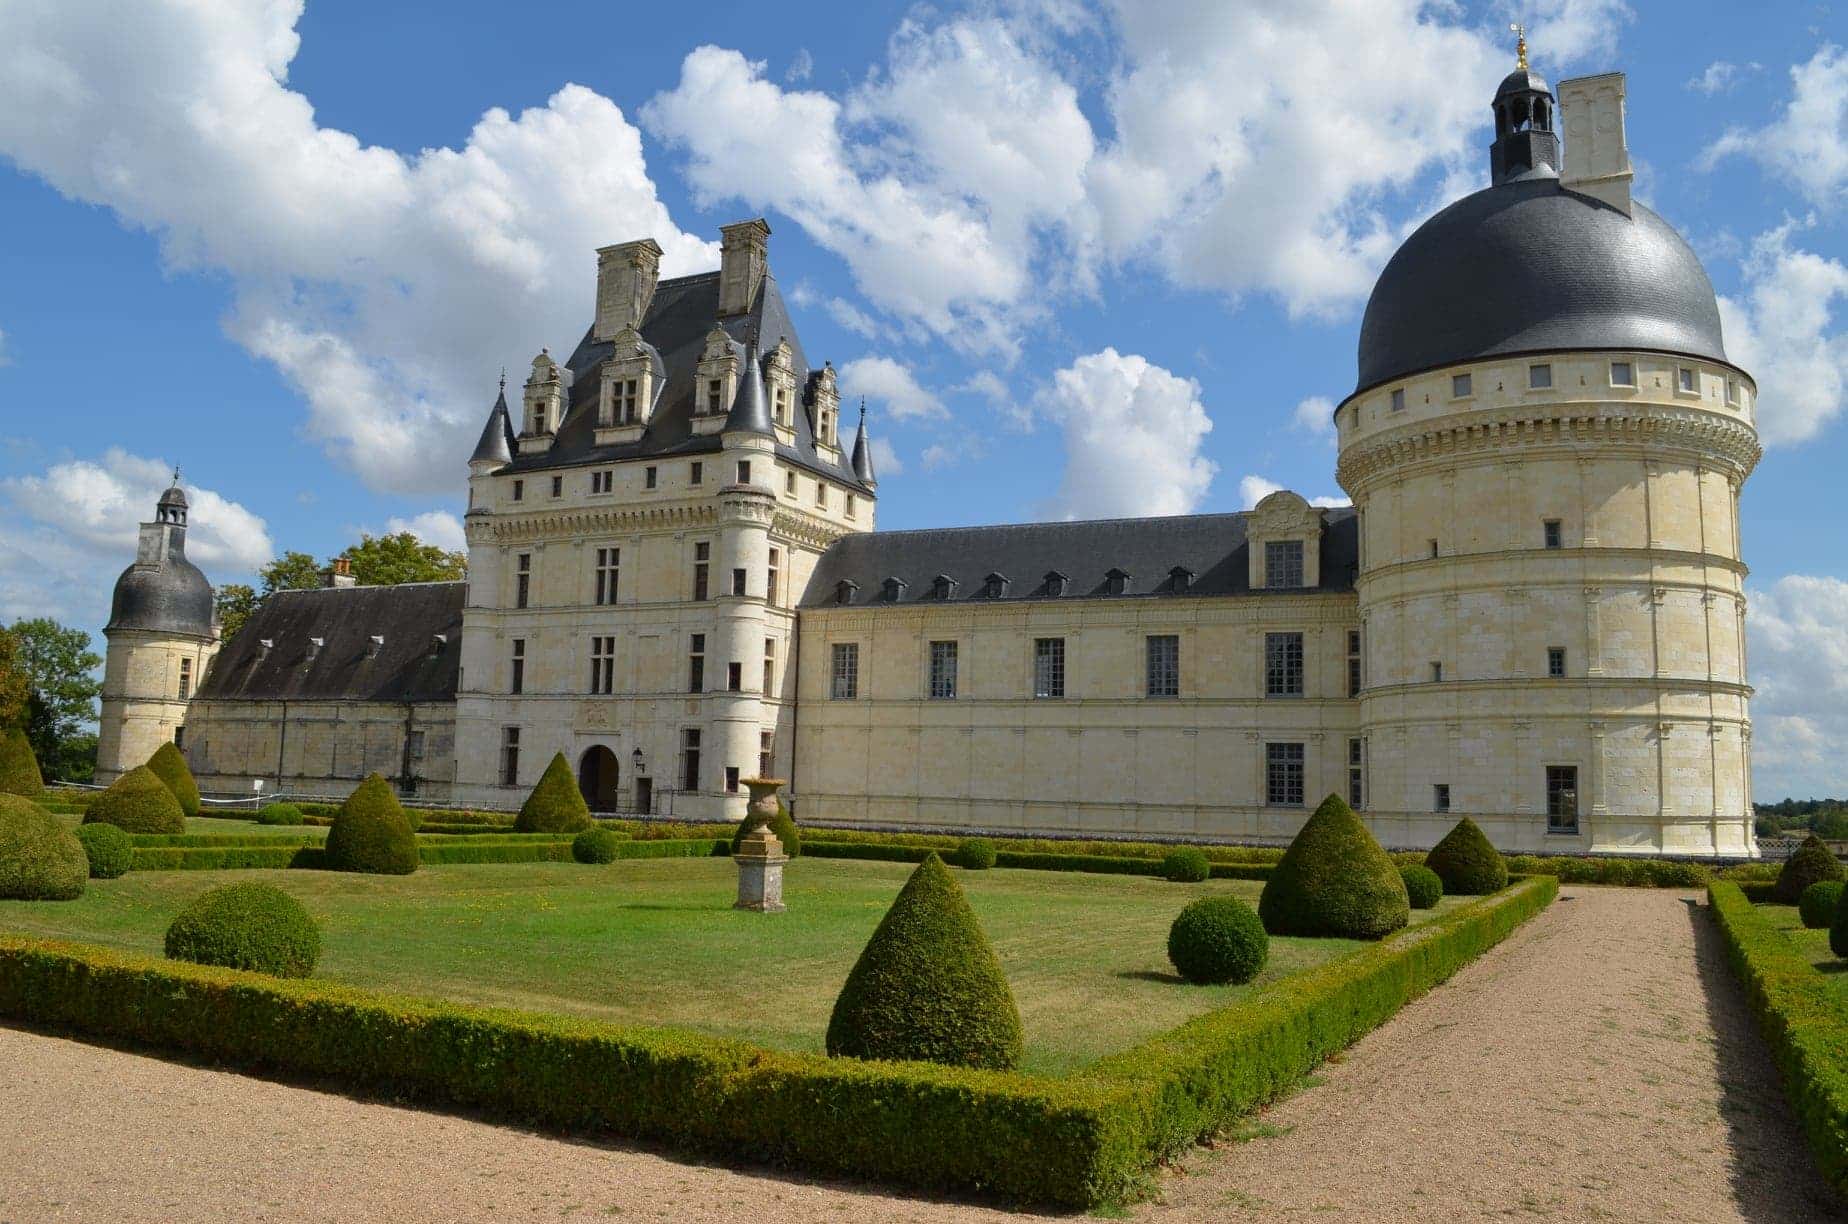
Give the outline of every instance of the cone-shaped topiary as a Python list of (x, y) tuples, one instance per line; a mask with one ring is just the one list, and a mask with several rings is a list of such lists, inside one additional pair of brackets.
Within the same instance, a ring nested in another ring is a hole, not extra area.
[(1844, 879), (1844, 869), (1833, 853), (1819, 838), (1812, 834), (1805, 838), (1799, 847), (1785, 863), (1773, 888), (1773, 896), (1776, 902), (1788, 905), (1797, 904), (1805, 890), (1812, 884), (1824, 881), (1840, 881)]
[(178, 834), (185, 832), (185, 815), (171, 789), (145, 765), (134, 768), (121, 776), (85, 809), (83, 824), (102, 823), (114, 824), (129, 833)]
[(390, 785), (376, 771), (363, 781), (342, 805), (329, 831), (326, 842), (327, 858), (336, 869), (377, 874), (411, 874), (420, 865), (416, 838)]
[(1428, 867), (1413, 864), (1400, 867), (1400, 874), (1406, 886), (1409, 901), (1412, 909), (1429, 909), (1434, 907), (1444, 896), (1444, 887), (1441, 878)]
[(217, 887), (198, 896), (171, 922), (164, 939), (167, 958), (253, 971), (285, 977), (306, 977), (312, 972), (320, 952), (320, 936), (313, 918), (296, 899), (272, 885), (248, 882)]
[(86, 853), (90, 878), (113, 879), (125, 874), (131, 868), (133, 860), (133, 845), (130, 836), (114, 824), (99, 823), (79, 826), (74, 833)]
[(623, 840), (614, 830), (599, 827), (585, 830), (577, 834), (572, 843), (573, 857), (577, 862), (587, 864), (605, 864), (615, 861), (623, 844)]
[(1844, 888), (1844, 883), (1839, 881), (1821, 881), (1806, 888), (1799, 901), (1799, 914), (1803, 927), (1810, 929), (1823, 929), (1830, 926)]
[(147, 765), (173, 793), (186, 817), (198, 816), (200, 808), (200, 798), (197, 786), (183, 755), (173, 743), (165, 742), (150, 757)]
[(933, 851), (915, 870), (865, 947), (836, 1000), (825, 1040), (830, 1056), (922, 1060), (959, 1066), (1009, 1070), (1018, 1064), (1024, 1046), (1019, 1012), (995, 954), (954, 877)]
[(1492, 845), (1479, 827), (1467, 816), (1462, 818), (1426, 856), (1425, 865), (1437, 874), (1447, 895), (1484, 895), (1498, 891), (1507, 885), (1508, 873), (1505, 859)]
[(986, 870), (994, 867), (997, 857), (997, 851), (993, 842), (985, 838), (966, 838), (961, 841), (952, 853), (950, 862), (956, 866), (971, 870)]
[(14, 727), (0, 732), (0, 793), (36, 798), (44, 791), (41, 771), (23, 728)]
[(801, 855), (801, 834), (786, 806), (779, 801), (776, 815), (767, 820), (760, 820), (748, 815), (735, 827), (731, 843), (731, 853), (737, 854), (745, 836), (753, 829), (766, 824), (782, 845), (782, 852), (792, 858)]
[(562, 752), (556, 753), (520, 810), (513, 826), (517, 832), (575, 832), (591, 827), (592, 821), (588, 808)]
[(1399, 871), (1352, 809), (1336, 795), (1330, 794), (1306, 822), (1272, 872), (1260, 898), (1259, 914), (1271, 935), (1330, 936), (1352, 938), (1379, 938), (1409, 922), (1409, 899)]
[(82, 895), (89, 876), (89, 861), (81, 843), (61, 821), (24, 797), (0, 793), (0, 898), (23, 900), (68, 900)]
[(1169, 852), (1164, 858), (1161, 865), (1161, 875), (1171, 882), (1202, 882), (1210, 877), (1211, 865), (1204, 852), (1196, 848), (1186, 847)]
[(1268, 956), (1268, 936), (1257, 914), (1240, 899), (1230, 896), (1201, 897), (1186, 906), (1172, 924), (1168, 941), (1168, 957), (1182, 977), (1197, 984), (1247, 983), (1262, 970)]

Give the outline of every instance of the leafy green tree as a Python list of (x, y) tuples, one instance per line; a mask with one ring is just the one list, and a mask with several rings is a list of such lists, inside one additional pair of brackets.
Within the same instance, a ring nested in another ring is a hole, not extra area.
[(258, 571), (263, 585), (262, 594), (266, 596), (280, 590), (312, 589), (320, 584), (320, 568), (311, 554), (297, 551), (288, 551)]
[(17, 638), (8, 630), (0, 627), (0, 729), (21, 727), (28, 717), (31, 681), (20, 660), (20, 646)]
[(256, 609), (258, 597), (254, 588), (246, 584), (227, 584), (216, 589), (215, 608), (220, 627), (222, 639), (227, 642), (235, 636)]
[(395, 585), (404, 583), (459, 580), (466, 575), (466, 553), (448, 551), (424, 542), (412, 532), (404, 531), (380, 536), (363, 535), (360, 543), (350, 547), (344, 553), (351, 565), (354, 578), (359, 585)]
[(81, 629), (68, 628), (51, 619), (42, 617), (18, 620), (9, 631), (17, 646), (17, 666), (25, 673), (29, 686), (26, 726), (28, 738), (39, 761), (63, 776), (58, 766), (64, 754), (64, 744), (96, 720), (96, 703), (102, 685), (96, 673), (104, 659), (91, 649), (91, 636)]

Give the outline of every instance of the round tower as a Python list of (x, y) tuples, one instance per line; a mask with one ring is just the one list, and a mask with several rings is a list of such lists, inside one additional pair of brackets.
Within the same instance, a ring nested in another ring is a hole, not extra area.
[[(1367, 671), (1360, 701), (1375, 829), (1385, 842), (1427, 846), (1468, 814), (1505, 850), (1744, 856), (1753, 854), (1738, 492), (1758, 459), (1753, 380), (1726, 358), (1713, 288), (1693, 251), (1665, 221), (1629, 197), (1619, 75), (1565, 83), (1565, 132), (1589, 134), (1561, 160), (1551, 89), (1523, 63), (1497, 90), (1491, 186), (1446, 207), (1410, 237), (1381, 273), (1362, 322), (1357, 390), (1337, 408), (1338, 479), (1357, 507), (1362, 542), (1357, 589)], [(1594, 173), (1574, 174), (1575, 155), (1595, 158)]]
[(174, 741), (184, 749), (183, 730), (188, 703), (219, 647), (212, 584), (185, 556), (188, 503), (175, 471), (174, 484), (158, 498), (154, 520), (141, 524), (136, 560), (120, 575), (114, 588), (111, 617), (104, 630), (107, 647), (102, 691), (96, 781), (107, 784), (128, 770), (145, 763), (162, 742)]

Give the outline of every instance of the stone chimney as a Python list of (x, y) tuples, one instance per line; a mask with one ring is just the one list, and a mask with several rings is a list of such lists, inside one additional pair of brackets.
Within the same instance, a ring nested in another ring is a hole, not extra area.
[(599, 248), (595, 328), (593, 338), (600, 341), (610, 341), (628, 325), (639, 327), (650, 305), (657, 282), (662, 248), (651, 238)]
[(1563, 123), (1564, 149), (1561, 183), (1566, 188), (1602, 200), (1629, 216), (1632, 212), (1631, 192), (1633, 173), (1626, 142), (1624, 109), (1626, 90), (1624, 73), (1608, 73), (1561, 81), (1558, 94)]
[(722, 242), (718, 315), (724, 317), (745, 313), (751, 308), (767, 270), (767, 241), (771, 230), (762, 218), (721, 226)]
[(354, 587), (357, 579), (352, 575), (349, 558), (342, 556), (338, 556), (332, 559), (329, 568), (321, 572), (322, 583), (325, 588), (341, 589)]

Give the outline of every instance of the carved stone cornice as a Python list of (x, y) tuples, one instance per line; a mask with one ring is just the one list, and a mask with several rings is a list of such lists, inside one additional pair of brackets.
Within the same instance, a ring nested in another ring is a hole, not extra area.
[(498, 542), (524, 541), (549, 538), (648, 532), (714, 526), (719, 520), (717, 507), (709, 502), (560, 509), (494, 518), (484, 528), (489, 537)]
[(846, 535), (856, 534), (856, 530), (802, 512), (779, 508), (772, 519), (770, 528), (772, 535), (821, 551)]

